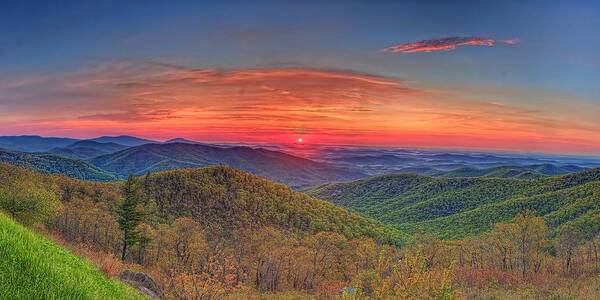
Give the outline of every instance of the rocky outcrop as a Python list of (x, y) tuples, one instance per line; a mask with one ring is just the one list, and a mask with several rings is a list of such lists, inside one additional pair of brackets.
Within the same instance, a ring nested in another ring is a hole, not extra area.
[(142, 272), (137, 272), (126, 270), (119, 274), (119, 279), (124, 282), (134, 287), (144, 294), (154, 299), (161, 299), (162, 292), (160, 288), (156, 284), (152, 278), (146, 274)]

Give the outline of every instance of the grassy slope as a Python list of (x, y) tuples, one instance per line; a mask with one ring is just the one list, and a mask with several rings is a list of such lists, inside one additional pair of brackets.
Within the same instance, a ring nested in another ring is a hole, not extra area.
[(109, 279), (102, 273), (91, 265), (46, 239), (16, 223), (6, 216), (0, 213), (0, 299), (145, 299), (141, 295), (124, 284), (117, 281)]
[(335, 203), (355, 210), (409, 232), (424, 231), (446, 238), (458, 238), (488, 230), (493, 223), (510, 219), (520, 212), (530, 211), (545, 217), (551, 228), (557, 228), (567, 223), (586, 224), (582, 218), (588, 218), (600, 212), (600, 169), (596, 169), (567, 175), (533, 180), (506, 179), (500, 178), (440, 178), (406, 174), (388, 175), (347, 183), (327, 184), (307, 192), (312, 195), (329, 200)]

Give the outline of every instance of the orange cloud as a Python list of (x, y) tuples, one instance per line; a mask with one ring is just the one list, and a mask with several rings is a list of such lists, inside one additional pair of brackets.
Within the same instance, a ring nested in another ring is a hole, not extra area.
[(446, 38), (429, 39), (411, 43), (405, 43), (391, 46), (381, 50), (385, 52), (402, 53), (433, 52), (434, 51), (444, 51), (453, 50), (460, 46), (483, 46), (492, 47), (497, 43), (501, 43), (509, 45), (514, 45), (519, 43), (519, 39), (495, 40), (490, 38), (472, 37), (444, 37)]
[[(35, 134), (87, 137), (103, 134), (133, 134), (150, 138), (165, 139), (180, 136), (205, 141), (232, 141), (281, 143), (294, 142), (301, 135), (306, 143), (358, 144), (413, 146), (451, 146), (558, 151), (600, 152), (600, 123), (596, 116), (600, 114), (600, 107), (570, 99), (566, 101), (531, 92), (507, 92), (503, 90), (462, 88), (451, 90), (416, 87), (398, 79), (347, 71), (294, 68), (270, 68), (221, 70), (190, 68), (154, 63), (125, 60), (78, 71), (36, 75), (0, 81), (0, 134)], [(527, 104), (517, 100), (543, 98), (552, 105)], [(584, 112), (569, 110), (574, 104), (585, 108)]]

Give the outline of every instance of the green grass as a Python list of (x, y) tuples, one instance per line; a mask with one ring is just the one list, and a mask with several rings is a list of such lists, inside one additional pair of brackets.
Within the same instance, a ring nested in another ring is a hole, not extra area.
[(142, 295), (133, 289), (118, 281), (109, 279), (95, 267), (43, 237), (18, 224), (0, 212), (0, 299), (145, 299)]

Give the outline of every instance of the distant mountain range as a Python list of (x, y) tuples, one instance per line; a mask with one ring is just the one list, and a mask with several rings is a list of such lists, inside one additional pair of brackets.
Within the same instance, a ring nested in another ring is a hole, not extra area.
[(402, 149), (330, 146), (318, 148), (319, 157), (314, 159), (348, 167), (356, 167), (369, 175), (380, 175), (394, 173), (413, 173), (425, 175), (470, 176), (519, 177), (523, 178), (550, 175), (559, 175), (582, 170), (588, 168), (600, 167), (600, 157), (571, 156), (559, 155), (513, 153), (494, 153), (424, 149)]
[[(0, 136), (0, 148), (5, 150), (4, 161), (16, 161), (45, 172), (59, 172), (82, 179), (107, 180), (162, 170), (217, 165), (228, 165), (301, 189), (330, 182), (345, 181), (393, 173), (412, 173), (424, 175), (448, 177), (488, 177), (530, 179), (566, 174), (600, 166), (600, 159), (587, 157), (539, 155), (531, 154), (493, 153), (437, 150), (401, 149), (314, 145), (290, 148), (283, 145), (243, 146), (225, 144), (213, 145), (182, 138), (176, 138), (162, 142), (133, 136), (119, 135), (80, 140), (76, 139), (33, 136)], [(293, 155), (297, 152), (310, 158), (303, 158)]]
[[(304, 188), (330, 182), (353, 180), (367, 176), (355, 169), (315, 161), (276, 151), (242, 146), (230, 147), (223, 145), (217, 146), (209, 145), (181, 138), (160, 142), (128, 136), (102, 137), (84, 140), (22, 136), (20, 137), (5, 137), (0, 140), (9, 141), (8, 150), (3, 150), (0, 160), (27, 166), (46, 173), (60, 173), (81, 179), (105, 181), (124, 178), (130, 175), (140, 175), (149, 172), (183, 168), (202, 167), (214, 165), (226, 165), (250, 172), (278, 182), (284, 183), (294, 188)], [(29, 149), (31, 153), (19, 151), (13, 149)]]
[(78, 141), (77, 139), (67, 138), (43, 137), (37, 136), (30, 135), (32, 136), (0, 136), (0, 148), (2, 149), (19, 151), (26, 152), (45, 152), (58, 147), (64, 147), (74, 143), (74, 142)]
[(351, 180), (361, 178), (365, 175), (357, 171), (341, 168), (275, 151), (245, 147), (233, 147), (227, 148), (210, 146), (198, 144), (178, 143), (168, 143), (164, 144), (150, 144), (133, 147), (114, 153), (97, 157), (90, 160), (90, 163), (102, 169), (113, 173), (122, 178), (130, 174), (141, 175), (145, 173), (172, 169), (196, 167), (203, 167), (213, 165), (226, 165), (243, 170), (298, 188), (308, 187), (327, 182)]
[[(73, 146), (76, 142), (89, 141), (101, 143), (112, 143), (130, 147), (150, 143), (159, 143), (161, 142), (123, 135), (121, 136), (106, 136), (90, 139), (79, 139), (55, 137), (44, 137), (33, 135), (25, 135), (21, 136), (0, 136), (0, 149), (11, 150), (26, 152), (47, 152), (57, 148), (63, 148)], [(84, 146), (90, 146), (90, 144)]]
[(137, 146), (145, 144), (154, 143), (159, 143), (161, 142), (130, 136), (123, 135), (119, 136), (105, 136), (94, 138), (89, 140), (101, 143), (113, 143), (122, 145), (127, 146)]
[(128, 146), (111, 142), (99, 142), (91, 140), (81, 140), (83, 141), (78, 141), (65, 147), (60, 147), (54, 148), (48, 151), (50, 153), (66, 157), (82, 159), (88, 159), (102, 155), (113, 153), (122, 150), (129, 148)]

